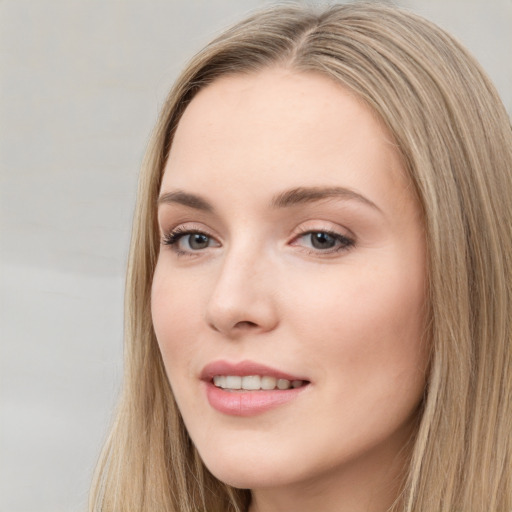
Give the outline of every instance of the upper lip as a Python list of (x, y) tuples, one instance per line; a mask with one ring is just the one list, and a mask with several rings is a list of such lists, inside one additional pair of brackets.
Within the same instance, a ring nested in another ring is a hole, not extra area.
[(236, 363), (222, 360), (218, 360), (210, 363), (205, 366), (201, 372), (200, 376), (201, 380), (210, 381), (215, 376), (221, 375), (238, 376), (250, 376), (254, 375), (263, 376), (270, 376), (279, 379), (284, 379), (292, 381), (297, 380), (308, 380), (301, 376), (297, 376), (268, 366), (263, 364), (248, 360), (241, 361)]

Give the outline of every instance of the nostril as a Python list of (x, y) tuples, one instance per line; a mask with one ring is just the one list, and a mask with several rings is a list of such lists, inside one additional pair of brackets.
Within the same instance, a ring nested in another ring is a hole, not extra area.
[(249, 321), (241, 321), (237, 323), (236, 322), (235, 328), (246, 329), (257, 327), (257, 324), (253, 322)]

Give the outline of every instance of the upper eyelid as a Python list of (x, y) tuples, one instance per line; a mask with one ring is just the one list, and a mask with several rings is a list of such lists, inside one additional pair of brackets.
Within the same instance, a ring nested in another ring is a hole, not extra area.
[[(356, 237), (352, 230), (346, 227), (336, 223), (329, 221), (315, 221), (319, 223), (316, 225), (309, 225), (308, 223), (304, 223), (298, 226), (296, 230), (295, 236), (311, 233), (318, 232), (324, 232), (345, 237), (346, 238), (355, 239)], [(319, 224), (323, 222), (323, 225)]]
[(203, 233), (209, 236), (214, 238), (218, 238), (218, 237), (213, 230), (205, 226), (202, 222), (187, 221), (175, 224), (171, 224), (170, 227), (164, 227), (161, 223), (159, 226), (160, 233), (163, 235), (169, 234), (178, 231), (185, 233), (189, 232), (196, 233)]
[[(288, 236), (288, 243), (298, 237), (311, 233), (325, 232), (334, 236), (338, 236), (349, 239), (355, 240), (356, 236), (351, 230), (346, 227), (330, 221), (317, 219), (303, 222), (294, 228)], [(201, 222), (187, 221), (176, 224), (169, 228), (164, 228), (161, 224), (159, 228), (162, 239), (178, 231), (184, 235), (191, 233), (201, 233), (211, 238), (215, 239), (218, 243), (222, 243), (222, 237), (216, 231), (211, 229)]]

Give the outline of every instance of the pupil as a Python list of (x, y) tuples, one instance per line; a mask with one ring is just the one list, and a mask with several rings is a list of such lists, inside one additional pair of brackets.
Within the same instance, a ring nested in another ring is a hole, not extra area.
[(311, 240), (313, 248), (322, 249), (327, 249), (331, 248), (335, 245), (336, 241), (332, 236), (326, 233), (321, 232), (311, 233)]
[(194, 234), (190, 236), (189, 243), (191, 248), (194, 249), (202, 249), (208, 247), (209, 242), (209, 238), (205, 235), (201, 234)]

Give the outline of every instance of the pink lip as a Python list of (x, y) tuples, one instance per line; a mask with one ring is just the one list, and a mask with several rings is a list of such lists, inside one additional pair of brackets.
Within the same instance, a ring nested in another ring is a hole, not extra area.
[(308, 380), (306, 378), (289, 374), (262, 364), (247, 360), (236, 363), (231, 363), (227, 361), (219, 360), (208, 364), (204, 367), (200, 375), (201, 380), (212, 380), (214, 376), (219, 375), (248, 376), (252, 375), (267, 376), (271, 376), (277, 378), (286, 379), (291, 381), (296, 380)]
[(306, 385), (298, 388), (292, 388), (285, 390), (229, 391), (216, 387), (211, 380), (217, 375), (227, 375), (246, 376), (250, 375), (271, 376), (280, 379), (308, 381), (306, 379), (292, 375), (261, 364), (250, 361), (244, 361), (237, 363), (230, 363), (226, 361), (215, 361), (205, 366), (200, 376), (204, 383), (206, 395), (210, 406), (221, 413), (234, 416), (254, 416), (289, 402), (297, 397), (310, 386)]

